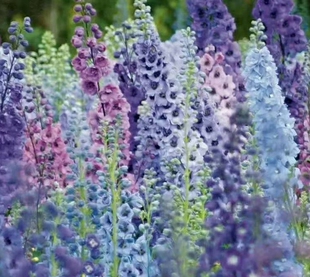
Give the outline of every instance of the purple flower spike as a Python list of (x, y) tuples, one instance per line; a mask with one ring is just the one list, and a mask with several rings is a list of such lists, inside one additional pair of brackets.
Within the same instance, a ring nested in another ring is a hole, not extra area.
[(193, 21), (191, 27), (196, 33), (196, 44), (198, 48), (198, 52), (199, 56), (203, 56), (205, 52), (205, 48), (212, 44), (215, 48), (215, 52), (219, 53), (221, 52), (225, 57), (225, 61), (223, 65), (226, 74), (230, 74), (233, 78), (233, 80), (236, 85), (235, 92), (234, 92), (239, 102), (245, 101), (245, 96), (244, 98), (245, 91), (241, 74), (241, 61), (242, 57), (239, 45), (233, 40), (233, 34), (236, 29), (235, 22), (222, 0), (187, 0), (188, 9)]

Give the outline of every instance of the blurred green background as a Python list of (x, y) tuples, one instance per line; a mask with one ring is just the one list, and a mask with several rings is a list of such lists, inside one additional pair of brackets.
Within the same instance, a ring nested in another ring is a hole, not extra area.
[[(49, 30), (54, 34), (58, 44), (61, 44), (70, 42), (75, 26), (72, 21), (73, 13), (74, 0), (0, 0), (0, 35), (2, 41), (7, 39), (7, 29), (11, 20), (22, 21), (23, 17), (28, 16), (32, 17), (32, 22), (35, 32), (28, 37), (34, 51), (39, 42), (44, 31)], [(155, 19), (158, 29), (163, 40), (169, 39), (176, 28), (180, 28), (186, 25), (188, 18), (185, 0), (148, 0), (148, 4), (152, 7), (152, 13)], [(98, 14), (95, 21), (103, 28), (112, 24), (118, 25), (129, 16), (133, 16), (133, 0), (89, 0), (97, 10)], [(235, 35), (236, 40), (248, 37), (252, 19), (251, 12), (256, 0), (224, 0), (230, 11), (236, 20), (237, 28)], [(295, 0), (298, 8), (295, 12), (303, 15), (305, 26), (310, 25), (309, 15), (310, 7), (310, 0)]]

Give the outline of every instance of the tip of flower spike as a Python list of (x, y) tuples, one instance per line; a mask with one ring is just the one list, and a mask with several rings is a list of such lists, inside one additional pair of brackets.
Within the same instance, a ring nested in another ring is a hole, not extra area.
[(265, 28), (260, 18), (256, 21), (252, 21), (251, 24), (254, 26), (249, 29), (252, 33), (250, 36), (250, 41), (255, 44), (258, 49), (264, 48), (265, 44), (266, 39), (267, 41), (267, 37), (264, 33)]

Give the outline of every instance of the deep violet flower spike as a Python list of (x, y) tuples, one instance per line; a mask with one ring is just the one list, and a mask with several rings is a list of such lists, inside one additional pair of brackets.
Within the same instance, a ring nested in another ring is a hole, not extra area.
[(231, 118), (231, 124), (237, 126), (237, 131), (231, 128), (227, 130), (227, 134), (229, 143), (225, 143), (223, 147), (225, 151), (232, 153), (227, 156), (220, 149), (214, 152), (212, 159), (210, 163), (212, 170), (212, 177), (206, 182), (206, 186), (210, 189), (211, 198), (207, 201), (206, 208), (210, 213), (206, 220), (206, 226), (210, 232), (207, 240), (204, 244), (205, 248), (205, 252), (201, 257), (199, 271), (198, 269), (199, 276), (205, 276), (201, 273), (208, 273), (218, 265), (221, 266), (213, 276), (218, 277), (255, 276), (256, 266), (256, 260), (251, 254), (255, 241), (255, 237), (254, 230), (257, 225), (256, 219), (261, 217), (261, 210), (262, 204), (258, 205), (256, 199), (250, 198), (244, 191), (243, 187), (245, 182), (241, 173), (241, 169), (239, 160), (234, 153), (239, 153), (239, 149), (243, 137), (247, 135), (241, 128), (246, 124), (250, 124), (248, 112), (245, 106), (239, 106)]
[(235, 31), (236, 27), (234, 20), (230, 14), (226, 6), (222, 0), (187, 0), (187, 5), (191, 16), (193, 20), (192, 28), (196, 33), (196, 43), (200, 51), (202, 51), (210, 44), (214, 45), (215, 47), (219, 47), (218, 51), (222, 51), (222, 47), (227, 47), (227, 42), (231, 41), (233, 37), (233, 32)]
[[(114, 72), (117, 73), (119, 82), (119, 87), (130, 105), (131, 108), (128, 114), (129, 120), (130, 125), (129, 130), (131, 134), (130, 143), (130, 151), (134, 152), (138, 144), (138, 141), (134, 141), (134, 137), (137, 135), (138, 129), (137, 124), (139, 117), (138, 108), (142, 101), (145, 100), (145, 93), (140, 85), (140, 80), (141, 76), (138, 72), (136, 57), (134, 54), (134, 50), (131, 46), (134, 37), (137, 31), (133, 26), (128, 23), (123, 23), (122, 28), (122, 35), (120, 35), (120, 39), (122, 44), (122, 51), (117, 51), (114, 55), (119, 61), (114, 67)], [(133, 159), (128, 167), (130, 172), (134, 166), (135, 161)]]
[[(10, 99), (11, 94), (21, 93), (21, 87), (20, 81), (24, 77), (22, 72), (25, 68), (24, 64), (20, 61), (26, 57), (26, 53), (19, 50), (19, 46), (25, 47), (28, 45), (28, 41), (24, 39), (23, 30), (19, 27), (18, 23), (12, 22), (8, 30), (11, 35), (10, 38), (10, 43), (5, 41), (2, 45), (3, 49), (3, 57), (1, 57), (1, 63), (4, 66), (0, 66), (0, 112), (3, 112), (4, 106)], [(30, 20), (27, 16), (24, 21), (25, 31), (28, 32), (30, 27)]]
[[(22, 151), (24, 139), (24, 128), (25, 124), (23, 119), (20, 114), (23, 85), (22, 81), (23, 77), (23, 71), (25, 67), (22, 61), (26, 56), (25, 52), (18, 50), (22, 40), (26, 45), (26, 41), (22, 35), (22, 31), (15, 22), (12, 22), (10, 29), (15, 28), (16, 30), (9, 30), (12, 36), (17, 36), (20, 38), (18, 43), (4, 43), (4, 47), (1, 51), (0, 82), (0, 162), (0, 206), (4, 205), (5, 208), (9, 202), (8, 199), (3, 200), (8, 196), (15, 192), (21, 180), (17, 180), (19, 175), (19, 162), (22, 157)], [(29, 26), (30, 22), (26, 17), (25, 21)]]

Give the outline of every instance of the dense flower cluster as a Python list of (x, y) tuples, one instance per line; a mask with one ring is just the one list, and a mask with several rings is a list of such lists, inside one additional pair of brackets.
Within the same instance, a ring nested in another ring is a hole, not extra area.
[(28, 43), (22, 32), (32, 32), (30, 18), (26, 17), (22, 29), (17, 22), (12, 22), (8, 30), (10, 37), (10, 42), (3, 42), (0, 60), (0, 145), (0, 187), (2, 198), (0, 201), (0, 205), (8, 206), (3, 202), (5, 197), (14, 192), (18, 187), (18, 178), (15, 177), (19, 174), (19, 162), (23, 155), (23, 144), (25, 137), (24, 131), (25, 123), (22, 117), (21, 110), (21, 103), (23, 87), (22, 80), (24, 77), (23, 72), (25, 65), (22, 61), (27, 56), (24, 51), (19, 50), (19, 46), (27, 47)]
[[(133, 25), (126, 22), (123, 24), (123, 28), (122, 32), (115, 32), (121, 42), (122, 42), (120, 51), (116, 51), (114, 54), (115, 57), (122, 61), (122, 63), (117, 63), (114, 68), (114, 71), (118, 74), (119, 86), (126, 99), (130, 105), (130, 110), (128, 114), (129, 118), (129, 123), (130, 125), (129, 130), (131, 134), (130, 147), (130, 151), (135, 152), (138, 142), (134, 139), (137, 134), (138, 130), (138, 121), (139, 117), (138, 108), (142, 101), (145, 100), (145, 93), (144, 93), (140, 83), (140, 76), (137, 70), (137, 63), (136, 58), (134, 53), (134, 49), (130, 48), (135, 41), (135, 33), (137, 30), (133, 29)], [(136, 160), (133, 159), (132, 158), (130, 166), (130, 170), (131, 172)]]
[(291, 14), (294, 5), (293, 1), (289, 0), (264, 1), (258, 0), (253, 11), (253, 16), (257, 19), (260, 17), (265, 26), (265, 32), (267, 36), (266, 40), (266, 44), (275, 61), (277, 68), (277, 72), (279, 76), (279, 84), (285, 97), (285, 102), (288, 107), (290, 112), (295, 119), (295, 129), (297, 133), (296, 141), (300, 150), (300, 155), (296, 158), (299, 162), (299, 167), (303, 173), (303, 177), (304, 185), (309, 186), (309, 181), (307, 177), (310, 169), (308, 165), (309, 151), (308, 145), (309, 137), (309, 129), (305, 123), (308, 116), (308, 94), (307, 83), (305, 82), (302, 64), (296, 59), (297, 55), (307, 49), (307, 40), (304, 32), (301, 27), (302, 18)]
[[(260, 217), (261, 210), (257, 204), (258, 199), (249, 197), (242, 189), (245, 183), (241, 174), (239, 159), (235, 155), (227, 156), (219, 149), (214, 151), (212, 164), (217, 166), (213, 166), (212, 174), (206, 183), (211, 195), (209, 201), (205, 204), (210, 214), (207, 218), (206, 225), (210, 233), (205, 247), (205, 253), (201, 258), (199, 272), (199, 276), (203, 276), (203, 273), (209, 272), (214, 268), (218, 267), (214, 276), (248, 276), (255, 275), (257, 271), (256, 259), (251, 254), (253, 250), (256, 239), (255, 234), (255, 226)], [(225, 142), (224, 149), (232, 154), (239, 151), (240, 145), (243, 137), (248, 135), (244, 132), (231, 129), (227, 131), (231, 145)], [(239, 107), (231, 118), (231, 124), (240, 127), (249, 122), (249, 117), (247, 112), (243, 107)]]
[(202, 71), (206, 73), (207, 77), (205, 81), (205, 85), (207, 88), (211, 88), (210, 94), (210, 98), (214, 104), (215, 108), (216, 116), (219, 121), (220, 126), (224, 127), (229, 128), (230, 124), (229, 120), (234, 110), (234, 105), (236, 104), (236, 100), (233, 92), (236, 86), (233, 80), (232, 76), (228, 75), (225, 73), (222, 65), (225, 57), (220, 53), (214, 53), (214, 47), (209, 47), (204, 55), (200, 58), (200, 66)]
[[(260, 167), (263, 173), (263, 184), (262, 188), (267, 199), (272, 201), (273, 208), (267, 222), (265, 222), (265, 227), (271, 235), (276, 240), (278, 245), (284, 247), (286, 261), (282, 264), (277, 262), (274, 274), (278, 275), (282, 272), (288, 272), (293, 273), (297, 276), (302, 276), (301, 267), (295, 264), (293, 251), (286, 233), (288, 230), (289, 224), (288, 220), (281, 220), (281, 215), (286, 212), (283, 208), (285, 205), (285, 197), (288, 197), (288, 205), (294, 205), (294, 190), (298, 176), (298, 171), (295, 167), (295, 157), (299, 151), (297, 146), (294, 141), (294, 137), (296, 133), (293, 128), (295, 121), (291, 118), (288, 110), (284, 103), (284, 98), (281, 92), (276, 74), (276, 66), (267, 46), (255, 46), (249, 53), (246, 59), (246, 64), (244, 74), (246, 78), (246, 87), (249, 93), (250, 109), (254, 116), (253, 121), (255, 128), (255, 135), (260, 157)], [(261, 23), (260, 21), (256, 27), (258, 32)], [(270, 111), (267, 117), (266, 111)], [(277, 139), (281, 137), (280, 141)]]
[[(77, 24), (71, 42), (77, 53), (72, 59), (67, 45), (59, 47), (50, 32), (44, 34), (37, 53), (26, 54), (25, 49), (28, 45), (22, 32), (32, 33), (30, 18), (25, 18), (23, 26), (13, 21), (8, 30), (10, 43), (4, 42), (0, 50), (0, 277), (284, 277), (301, 277), (310, 275), (309, 251), (310, 193), (301, 184), (308, 185), (309, 118), (307, 88), (309, 84), (309, 53), (304, 55), (306, 42), (299, 17), (290, 14), (293, 4), (291, 0), (258, 0), (253, 13), (259, 21), (252, 24), (250, 40), (243, 40), (240, 47), (233, 39), (236, 24), (222, 0), (186, 0), (192, 27), (176, 31), (169, 41), (162, 42), (146, 0), (134, 0), (134, 20), (126, 18), (129, 12), (124, 6), (123, 22), (119, 27), (109, 26), (105, 35), (94, 21), (97, 10), (84, 0), (75, 0), (73, 21)], [(178, 26), (184, 19), (185, 3), (178, 6)], [(295, 190), (302, 192), (296, 197)]]
[[(92, 149), (95, 157), (101, 158), (102, 146), (106, 152), (110, 146), (104, 142), (103, 138), (107, 130), (103, 130), (100, 125), (117, 125), (117, 118), (121, 116), (121, 130), (117, 137), (117, 141), (124, 146), (122, 150), (123, 154), (122, 165), (128, 165), (131, 158), (131, 153), (127, 145), (130, 138), (130, 134), (128, 130), (129, 126), (129, 121), (128, 114), (130, 110), (128, 103), (124, 97), (118, 86), (108, 79), (113, 71), (113, 62), (105, 55), (106, 49), (106, 45), (98, 41), (103, 35), (98, 25), (94, 23), (90, 27), (91, 17), (96, 15), (95, 9), (88, 3), (84, 3), (75, 5), (74, 9), (77, 14), (74, 18), (74, 22), (78, 23), (82, 21), (86, 27), (77, 27), (74, 35), (72, 39), (72, 44), (78, 51), (78, 55), (72, 60), (72, 64), (82, 80), (81, 86), (83, 91), (87, 94), (91, 96), (97, 95), (99, 101), (95, 111), (89, 113), (89, 121), (91, 129), (93, 142)], [(96, 169), (102, 169), (103, 167), (98, 167), (98, 163), (94, 158), (92, 167)], [(92, 171), (87, 174), (96, 173)]]
[(236, 25), (234, 19), (229, 12), (222, 0), (187, 0), (187, 4), (189, 9), (189, 12), (193, 20), (192, 27), (196, 34), (196, 46), (197, 44), (200, 57), (204, 55), (204, 49), (210, 45), (215, 47), (216, 52), (221, 53), (225, 56), (225, 65), (224, 69), (226, 73), (232, 76), (236, 87), (234, 92), (237, 97), (238, 101), (244, 101), (245, 87), (244, 89), (243, 79), (241, 75), (241, 64), (242, 58), (239, 45), (233, 39), (233, 34), (236, 29)]
[[(33, 52), (26, 58), (25, 63), (26, 67), (25, 76), (27, 83), (31, 85), (44, 87), (44, 90), (48, 97), (53, 108), (55, 121), (58, 121), (63, 115), (68, 113), (76, 102), (77, 97), (81, 101), (83, 106), (86, 106), (89, 98), (87, 95), (82, 94), (81, 88), (79, 86), (79, 80), (77, 74), (74, 73), (70, 64), (70, 53), (68, 44), (61, 45), (58, 49), (56, 46), (56, 40), (51, 32), (47, 32), (42, 36), (42, 40), (38, 47), (39, 48), (38, 53)], [(74, 93), (66, 93), (71, 90)]]
[[(72, 162), (67, 152), (66, 146), (62, 137), (62, 131), (59, 123), (53, 123), (53, 116), (50, 105), (48, 105), (46, 97), (43, 91), (36, 88), (29, 87), (26, 91), (24, 101), (27, 103), (24, 109), (23, 114), (26, 125), (26, 136), (24, 156), (23, 158), (25, 165), (25, 173), (28, 177), (29, 184), (38, 185), (41, 183), (46, 187), (54, 188), (55, 184), (64, 187), (68, 185), (66, 178), (67, 175), (71, 173), (70, 165)], [(44, 117), (44, 110), (46, 111), (46, 115)], [(39, 102), (39, 105), (34, 104)]]

